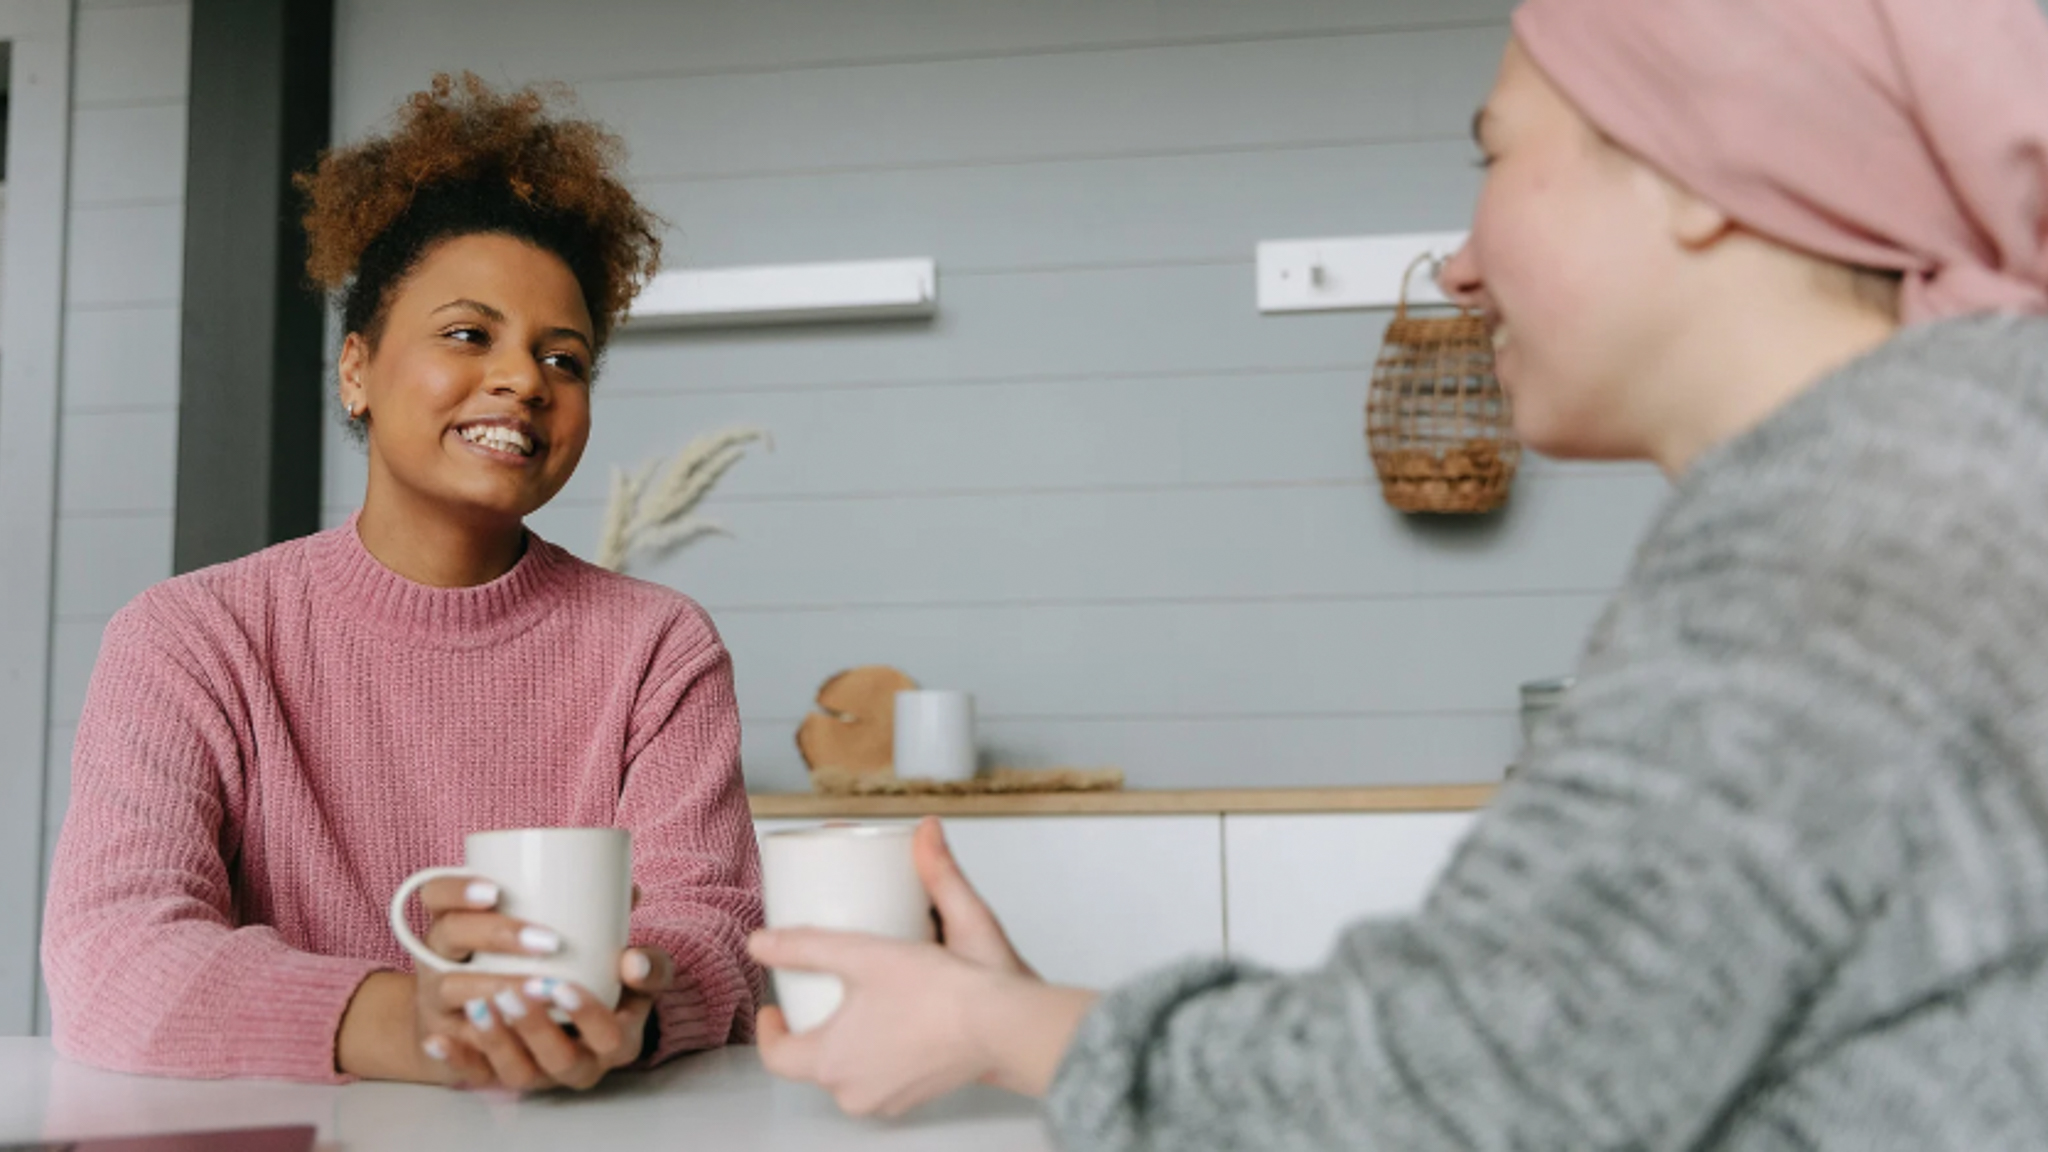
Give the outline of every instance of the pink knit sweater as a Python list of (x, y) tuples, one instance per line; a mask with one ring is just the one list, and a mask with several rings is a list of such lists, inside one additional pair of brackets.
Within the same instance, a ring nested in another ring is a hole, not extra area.
[(368, 973), (411, 968), (385, 922), (389, 895), (415, 869), (460, 862), (466, 832), (532, 826), (616, 826), (631, 829), (642, 902), (632, 917), (633, 942), (664, 948), (677, 961), (678, 986), (658, 1003), (658, 1059), (750, 1037), (763, 976), (744, 954), (744, 937), (762, 922), (758, 861), (738, 763), (739, 733), (729, 657), (706, 615), (683, 595), (592, 567), (536, 537), (508, 574), (484, 587), (442, 590), (414, 584), (384, 568), (363, 547), (351, 524), (154, 586), (109, 623), (77, 736), (71, 802), (56, 855), (42, 942), (58, 1050), (116, 1070), (199, 1077), (253, 1076), (336, 1082), (335, 1037), (347, 1003)]

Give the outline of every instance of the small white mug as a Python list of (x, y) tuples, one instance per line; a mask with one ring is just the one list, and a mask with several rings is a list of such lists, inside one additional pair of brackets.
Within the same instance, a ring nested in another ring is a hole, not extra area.
[[(766, 921), (770, 928), (810, 927), (859, 932), (912, 941), (929, 941), (936, 938), (932, 907), (914, 864), (910, 848), (915, 825), (832, 824), (766, 834), (761, 840)], [(840, 979), (831, 975), (777, 969), (773, 973), (776, 998), (792, 1031), (803, 1032), (820, 1025), (837, 1010), (844, 992)]]
[(897, 777), (942, 780), (968, 780), (976, 774), (975, 718), (974, 699), (968, 692), (948, 690), (904, 690), (896, 693), (894, 715), (894, 769)]
[[(536, 828), (477, 832), (465, 837), (465, 863), (458, 867), (434, 867), (417, 872), (400, 885), (390, 902), (390, 925), (399, 943), (423, 966), (443, 973), (469, 971), (508, 975), (550, 977), (579, 985), (606, 1006), (616, 1006), (620, 998), (619, 957), (627, 945), (632, 898), (630, 832), (613, 828)], [(501, 894), (495, 911), (555, 931), (563, 944), (559, 952), (549, 956), (479, 952), (464, 962), (452, 961), (431, 950), (410, 928), (406, 915), (409, 898), (423, 883), (442, 877), (475, 877), (495, 882)]]

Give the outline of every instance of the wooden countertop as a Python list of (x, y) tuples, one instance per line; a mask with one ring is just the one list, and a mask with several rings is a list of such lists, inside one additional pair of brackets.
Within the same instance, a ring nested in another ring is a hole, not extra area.
[(1468, 811), (1486, 806), (1494, 791), (1493, 784), (1389, 787), (1186, 790), (1137, 790), (973, 795), (831, 796), (812, 793), (757, 793), (749, 796), (753, 814), (757, 819), (820, 819), (937, 816), (1106, 815), (1163, 815), (1277, 813), (1374, 813)]

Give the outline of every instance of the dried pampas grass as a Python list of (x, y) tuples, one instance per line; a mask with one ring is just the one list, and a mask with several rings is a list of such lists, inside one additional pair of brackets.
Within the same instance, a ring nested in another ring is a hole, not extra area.
[(767, 431), (755, 428), (738, 428), (698, 437), (665, 465), (655, 460), (634, 471), (613, 468), (611, 493), (596, 562), (606, 569), (623, 572), (630, 559), (663, 555), (699, 537), (726, 531), (719, 523), (692, 514), (720, 477), (744, 455), (746, 445), (757, 441), (773, 450)]

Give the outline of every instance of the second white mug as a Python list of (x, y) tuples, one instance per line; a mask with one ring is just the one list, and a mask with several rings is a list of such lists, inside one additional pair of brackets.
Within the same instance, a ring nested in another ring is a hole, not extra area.
[[(766, 834), (761, 843), (766, 920), (770, 928), (811, 927), (864, 933), (925, 942), (936, 937), (929, 899), (915, 868), (911, 850), (913, 825), (827, 825)], [(773, 972), (776, 998), (792, 1031), (802, 1032), (818, 1026), (837, 1010), (843, 994), (842, 982), (832, 975), (779, 969)]]
[(968, 692), (949, 690), (907, 690), (896, 693), (894, 715), (894, 769), (897, 777), (942, 780), (968, 780), (976, 774), (977, 762), (974, 699)]

